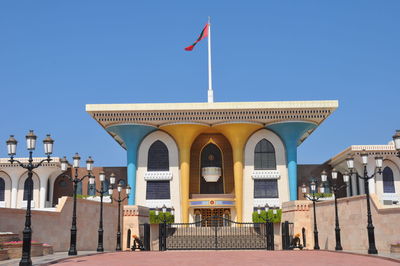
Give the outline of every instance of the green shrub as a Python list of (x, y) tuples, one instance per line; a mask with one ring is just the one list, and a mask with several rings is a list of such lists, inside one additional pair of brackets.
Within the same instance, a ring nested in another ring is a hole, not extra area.
[[(333, 196), (333, 193), (315, 193), (315, 195), (314, 193), (315, 197), (320, 198), (328, 198)], [(314, 194), (307, 194), (311, 196)]]
[(88, 195), (85, 195), (77, 194), (76, 197), (78, 199), (85, 199), (91, 196)]
[(265, 223), (267, 219), (272, 222), (274, 223), (278, 223), (281, 222), (282, 210), (280, 209), (278, 209), (276, 214), (273, 214), (273, 210), (268, 210), (268, 214), (265, 210), (261, 211), (261, 213), (259, 216), (257, 211), (253, 212), (252, 217), (253, 224), (254, 223)]
[(165, 219), (168, 224), (173, 223), (174, 221), (174, 217), (170, 212), (166, 212), (165, 214), (161, 212), (160, 211), (158, 216), (156, 215), (154, 210), (151, 210), (149, 214), (150, 216), (150, 224), (158, 224), (163, 223), (164, 219), (164, 215), (165, 215)]

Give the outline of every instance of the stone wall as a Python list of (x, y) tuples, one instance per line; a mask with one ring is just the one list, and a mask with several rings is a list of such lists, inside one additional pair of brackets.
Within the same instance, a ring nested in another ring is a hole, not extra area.
[[(341, 231), (341, 242), (344, 250), (349, 250), (365, 252), (368, 248), (367, 221), (367, 204), (365, 194), (360, 196), (338, 199), (338, 212)], [(394, 207), (381, 204), (375, 194), (371, 194), (371, 209), (373, 224), (375, 228), (375, 235), (376, 247), (380, 253), (386, 253), (390, 252), (390, 244), (395, 242), (400, 241), (400, 233), (398, 223), (400, 220), (400, 207)], [(322, 249), (329, 249), (333, 250), (335, 247), (335, 231), (334, 200), (317, 203), (316, 212), (319, 237), (319, 244)]]
[[(32, 210), (32, 240), (49, 244), (53, 246), (55, 251), (68, 251), (70, 243), (70, 232), (72, 217), (73, 199), (69, 197), (61, 197), (55, 211), (46, 211)], [(99, 219), (100, 203), (88, 200), (77, 199), (77, 250), (96, 250), (97, 246)], [(117, 219), (117, 204), (104, 203), (103, 208), (104, 250), (115, 250), (116, 241)], [(25, 221), (25, 215), (26, 211), (22, 209), (0, 208), (0, 231), (18, 233), (21, 239)]]
[[(341, 234), (341, 242), (343, 249), (348, 251), (367, 252), (368, 248), (367, 221), (367, 206), (365, 195), (337, 199), (338, 211)], [(375, 233), (376, 247), (379, 253), (386, 253), (390, 252), (390, 244), (395, 242), (400, 241), (400, 235), (398, 227), (398, 222), (400, 219), (400, 207), (387, 206), (380, 203), (376, 195), (372, 193), (371, 198), (371, 211)], [(312, 249), (314, 245), (313, 229), (314, 223), (312, 202), (308, 201), (291, 201), (283, 204), (282, 221), (294, 222), (294, 233), (301, 233), (302, 227), (306, 228), (306, 240), (307, 248)], [(316, 203), (316, 211), (319, 241), (319, 245), (321, 249), (325, 249), (334, 250), (336, 245), (335, 234), (335, 221), (334, 200)]]

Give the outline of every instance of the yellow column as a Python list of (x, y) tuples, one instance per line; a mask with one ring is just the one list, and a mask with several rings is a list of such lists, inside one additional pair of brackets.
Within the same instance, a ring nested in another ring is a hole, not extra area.
[(191, 146), (196, 137), (203, 131), (210, 127), (196, 124), (177, 124), (175, 125), (170, 125), (162, 127), (161, 129), (166, 131), (174, 138), (177, 143), (179, 149), (180, 161), (180, 166), (181, 204), (182, 216), (184, 224), (189, 222), (189, 194), (190, 160), (190, 152)]
[(232, 147), (233, 155), (234, 173), (235, 198), (237, 218), (237, 222), (243, 222), (243, 157), (244, 146), (251, 134), (263, 126), (258, 124), (238, 123), (232, 124), (226, 124), (216, 125), (215, 128), (228, 138)]

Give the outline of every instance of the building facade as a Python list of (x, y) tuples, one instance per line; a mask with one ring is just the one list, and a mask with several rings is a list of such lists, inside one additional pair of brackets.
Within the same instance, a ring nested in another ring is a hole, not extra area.
[[(60, 158), (55, 158), (53, 157), (51, 162), (44, 162), (42, 167), (35, 169), (33, 173), (32, 182), (28, 182), (27, 177), (27, 171), (19, 166), (17, 163), (11, 164), (8, 158), (0, 158), (0, 207), (13, 208), (23, 208), (27, 206), (28, 193), (27, 193), (29, 186), (33, 188), (32, 203), (31, 201), (32, 208), (40, 209), (47, 208), (52, 206), (54, 184), (57, 178), (61, 173), (60, 162)], [(15, 158), (23, 163), (28, 163), (28, 158)], [(39, 162), (44, 158), (34, 158), (34, 163)]]
[(338, 106), (338, 101), (308, 101), (306, 102), (262, 102), (240, 103), (193, 103), (159, 104), (99, 104), (86, 106), (87, 111), (127, 152), (127, 174), (128, 184), (132, 187), (129, 204), (143, 205), (153, 208), (165, 205), (169, 208), (174, 207), (176, 221), (187, 222), (213, 215), (225, 215), (238, 222), (250, 221), (254, 208), (267, 203), (271, 206), (280, 207), (282, 202), (297, 199), (297, 148)]
[[(349, 155), (354, 157), (354, 165), (355, 169), (359, 174), (363, 174), (363, 166), (360, 154), (364, 152), (368, 153), (368, 162), (367, 169), (368, 175), (376, 174), (373, 178), (368, 181), (368, 188), (370, 193), (377, 195), (382, 204), (387, 205), (400, 204), (400, 159), (392, 141), (387, 145), (352, 145), (333, 157), (327, 162), (331, 167), (336, 169), (343, 174), (347, 168), (346, 163), (346, 159)], [(357, 178), (355, 174), (350, 177), (346, 193), (346, 196), (352, 196), (365, 194), (364, 180)], [(375, 168), (375, 162), (374, 158), (379, 155), (383, 157), (382, 173), (378, 173)]]

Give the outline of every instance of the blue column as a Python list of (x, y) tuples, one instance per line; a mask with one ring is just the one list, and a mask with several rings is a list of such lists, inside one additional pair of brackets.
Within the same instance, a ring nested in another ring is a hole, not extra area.
[(280, 136), (284, 143), (286, 148), (287, 167), (288, 167), (289, 182), (290, 200), (297, 200), (297, 147), (300, 143), (301, 137), (308, 131), (315, 128), (317, 125), (312, 123), (306, 122), (284, 122), (266, 126), (270, 129)]
[(131, 191), (129, 196), (128, 203), (130, 205), (135, 205), (136, 183), (137, 159), (138, 146), (141, 142), (145, 136), (156, 129), (155, 127), (144, 125), (118, 125), (116, 126), (107, 127), (107, 131), (111, 132), (118, 135), (124, 142), (127, 150), (127, 175), (128, 183), (131, 187)]

